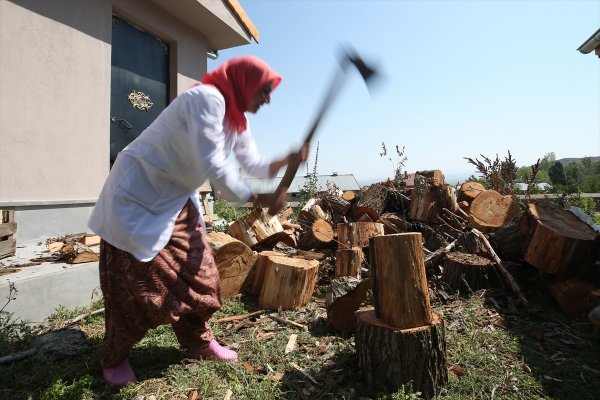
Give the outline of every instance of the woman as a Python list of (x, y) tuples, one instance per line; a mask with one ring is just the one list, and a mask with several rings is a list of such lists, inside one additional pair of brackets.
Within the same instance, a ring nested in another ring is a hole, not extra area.
[(187, 351), (188, 358), (207, 358), (226, 361), (237, 361), (237, 353), (219, 345), (213, 336), (207, 321), (221, 306), (219, 275), (200, 225), (204, 224), (196, 191), (207, 178), (226, 200), (257, 203), (277, 211), (285, 205), (286, 193), (254, 194), (226, 162), (232, 151), (244, 169), (251, 174), (260, 177), (274, 177), (279, 169), (293, 160), (306, 160), (309, 148), (305, 145), (301, 151), (270, 163), (258, 154), (244, 112), (256, 113), (261, 106), (270, 102), (270, 94), (280, 83), (281, 77), (259, 58), (243, 57), (230, 60), (215, 70), (206, 74), (202, 82), (178, 96), (140, 136), (126, 147), (117, 157), (90, 218), (89, 227), (102, 237), (100, 252), (100, 279), (105, 305), (105, 336), (101, 351), (101, 363), (105, 382), (118, 387), (137, 380), (127, 359), (132, 347), (142, 339), (149, 329), (165, 324), (171, 324), (179, 342)]

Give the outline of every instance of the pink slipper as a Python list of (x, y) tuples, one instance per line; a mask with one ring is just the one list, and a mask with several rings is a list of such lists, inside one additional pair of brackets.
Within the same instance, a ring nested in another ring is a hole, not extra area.
[(109, 368), (103, 368), (103, 377), (106, 383), (118, 388), (120, 388), (128, 384), (129, 382), (136, 383), (137, 381), (136, 377), (127, 359), (117, 365)]
[(209, 345), (199, 349), (189, 349), (186, 355), (188, 358), (199, 359), (211, 359), (221, 361), (228, 361), (235, 362), (238, 360), (238, 356), (236, 352), (223, 347), (214, 339), (209, 343)]

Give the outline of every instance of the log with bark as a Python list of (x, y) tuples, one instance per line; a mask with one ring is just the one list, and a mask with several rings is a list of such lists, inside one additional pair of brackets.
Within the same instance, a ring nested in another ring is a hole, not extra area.
[(489, 234), (490, 243), (501, 258), (507, 261), (521, 261), (523, 257), (523, 249), (526, 239), (521, 232), (520, 225), (520, 219), (515, 219), (515, 220), (503, 226), (497, 230)]
[(466, 295), (483, 288), (487, 288), (496, 287), (499, 283), (497, 272), (495, 271), (494, 262), (487, 258), (471, 254), (459, 252), (451, 252), (446, 254), (444, 264), (444, 269), (442, 279), (448, 286), (464, 295)]
[(355, 313), (363, 303), (367, 301), (368, 296), (368, 292), (372, 287), (372, 283), (370, 279), (362, 280), (347, 276), (337, 279), (333, 279), (326, 295), (326, 306), (328, 323), (333, 329), (343, 332), (354, 332), (356, 325)]
[(335, 236), (333, 228), (329, 222), (321, 218), (318, 218), (308, 225), (305, 222), (299, 237), (297, 247), (305, 250), (318, 249), (322, 249), (331, 245), (334, 240)]
[(359, 279), (361, 278), (361, 272), (365, 259), (362, 248), (358, 247), (353, 247), (349, 249), (339, 249), (336, 251), (335, 274), (336, 278), (347, 276), (353, 277)]
[(438, 223), (438, 219), (442, 214), (444, 208), (452, 210), (454, 201), (450, 196), (448, 189), (446, 185), (435, 185), (425, 182), (416, 183), (411, 193), (410, 204), (410, 220), (424, 222), (430, 224)]
[(375, 310), (378, 318), (387, 324), (399, 328), (406, 329), (430, 325), (432, 321), (432, 312), (429, 300), (421, 233), (402, 233), (398, 234), (373, 237), (370, 241), (369, 248), (369, 258), (373, 283), (373, 293)]
[(338, 245), (340, 249), (356, 247), (364, 248), (369, 246), (369, 238), (377, 236), (384, 235), (384, 231), (383, 224), (372, 222), (350, 222), (348, 223), (341, 223), (337, 225), (337, 229)]
[(79, 243), (70, 243), (61, 248), (60, 251), (61, 255), (60, 255), (59, 259), (64, 261), (70, 264), (77, 264), (81, 263), (94, 262), (99, 260), (99, 254), (90, 249), (90, 248)]
[(528, 263), (545, 272), (560, 277), (575, 277), (587, 274), (593, 263), (597, 249), (600, 244), (600, 237), (590, 226), (583, 222), (571, 212), (549, 203), (530, 203), (521, 220), (521, 233), (528, 238), (524, 248), (524, 258)]
[(460, 202), (465, 201), (467, 204), (467, 209), (471, 202), (481, 193), (486, 190), (484, 186), (480, 182), (474, 181), (468, 181), (462, 184), (461, 184), (459, 189), (457, 193), (457, 201)]
[(264, 279), (266, 268), (269, 261), (269, 257), (286, 257), (286, 255), (278, 252), (265, 250), (258, 253), (255, 262), (252, 266), (246, 278), (242, 287), (245, 291), (257, 297), (260, 295)]
[(384, 212), (398, 212), (405, 213), (410, 207), (410, 198), (405, 195), (395, 188), (387, 186), (385, 183), (377, 183), (371, 185), (362, 192), (360, 200), (355, 205), (352, 211), (352, 215), (356, 220), (364, 215), (368, 215), (372, 221), (376, 221)]
[(415, 173), (415, 177), (422, 177), (430, 184), (436, 186), (445, 185), (445, 178), (441, 170), (433, 169), (435, 170), (428, 170), (418, 171)]
[(321, 207), (331, 211), (331, 213), (340, 216), (344, 216), (350, 211), (351, 207), (351, 203), (339, 196), (329, 193), (323, 193), (321, 196)]
[(249, 246), (227, 234), (220, 232), (211, 232), (206, 235), (207, 241), (213, 252), (214, 259), (220, 274), (221, 286), (221, 294), (224, 301), (240, 293), (250, 271), (256, 262), (258, 254), (251, 250)]
[(384, 234), (390, 234), (406, 232), (407, 230), (408, 223), (405, 218), (401, 216), (397, 213), (386, 213), (382, 215), (376, 222), (383, 224), (384, 228)]
[(264, 278), (259, 298), (259, 305), (263, 308), (273, 310), (277, 310), (280, 308), (284, 310), (304, 306), (309, 302), (314, 291), (317, 275), (319, 262), (315, 260), (307, 260), (295, 258), (283, 257), (268, 257), (265, 267)]
[(600, 291), (596, 290), (595, 286), (589, 282), (576, 279), (566, 279), (550, 277), (547, 284), (553, 296), (557, 301), (560, 307), (569, 317), (576, 318), (581, 318), (588, 314), (594, 307), (600, 304)]
[(444, 321), (433, 312), (431, 322), (427, 325), (409, 329), (402, 329), (387, 324), (376, 316), (373, 307), (356, 311), (356, 325), (355, 340), (358, 359), (358, 364), (370, 387), (385, 392), (394, 392), (404, 385), (410, 385), (413, 391), (419, 391), (424, 399), (432, 399), (438, 394), (441, 388), (448, 380), (448, 375), (446, 363), (446, 345)]
[(520, 209), (517, 201), (511, 195), (502, 195), (494, 190), (485, 190), (476, 197), (470, 205), (469, 210), (470, 219), (473, 226), (484, 233), (488, 233), (492, 232), (516, 219), (520, 217)]

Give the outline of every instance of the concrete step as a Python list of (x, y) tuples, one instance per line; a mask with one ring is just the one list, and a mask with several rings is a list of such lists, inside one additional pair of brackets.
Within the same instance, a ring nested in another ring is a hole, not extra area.
[(72, 309), (79, 307), (87, 307), (102, 297), (99, 283), (98, 262), (93, 262), (77, 264), (69, 264), (61, 262), (44, 262), (38, 265), (19, 267), (29, 263), (36, 258), (49, 256), (46, 246), (41, 244), (28, 244), (17, 248), (15, 256), (5, 258), (0, 260), (0, 274), (8, 268), (19, 268), (20, 271), (0, 275), (0, 310), (4, 305), (4, 311), (13, 314), (13, 321), (26, 321), (39, 324), (61, 307)]

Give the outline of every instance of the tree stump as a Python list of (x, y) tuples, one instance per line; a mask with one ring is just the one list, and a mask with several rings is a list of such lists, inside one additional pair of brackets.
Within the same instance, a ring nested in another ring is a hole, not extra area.
[(539, 203), (530, 203), (521, 220), (521, 231), (528, 239), (524, 251), (524, 258), (528, 263), (545, 272), (560, 277), (573, 277), (585, 273), (599, 245), (600, 239), (591, 227), (577, 218), (573, 213), (551, 204)]
[(308, 226), (303, 227), (298, 240), (298, 247), (305, 250), (316, 249), (321, 249), (330, 245), (334, 239), (334, 232), (330, 223), (323, 219), (318, 218)]
[(269, 257), (287, 257), (282, 253), (266, 250), (258, 253), (256, 259), (245, 280), (243, 286), (243, 290), (257, 297), (261, 294), (260, 293), (264, 279), (266, 267), (269, 261)]
[(469, 216), (473, 226), (484, 233), (492, 232), (516, 219), (520, 216), (520, 209), (516, 200), (511, 195), (502, 195), (494, 190), (486, 190), (478, 195), (471, 203), (469, 209)]
[(446, 362), (446, 352), (445, 329), (443, 321), (437, 314), (433, 313), (430, 324), (409, 329), (401, 329), (387, 324), (376, 316), (373, 307), (356, 311), (356, 323), (355, 340), (358, 358), (358, 364), (370, 386), (386, 392), (394, 392), (404, 385), (411, 384), (413, 391), (421, 391), (423, 399), (431, 399), (438, 393), (442, 385), (448, 381)]
[(340, 249), (349, 249), (353, 247), (358, 247), (363, 248), (368, 247), (370, 238), (373, 237), (383, 235), (384, 231), (383, 224), (372, 222), (351, 222), (349, 223), (341, 223), (337, 225), (338, 241), (338, 245)]
[(503, 226), (494, 232), (489, 234), (490, 241), (494, 248), (494, 249), (503, 260), (512, 261), (520, 261), (523, 257), (523, 247), (527, 239), (522, 234), (520, 228), (520, 220), (517, 219)]
[(459, 202), (466, 201), (468, 205), (481, 193), (486, 190), (484, 186), (479, 182), (475, 181), (468, 181), (462, 184), (461, 184), (459, 189), (457, 193), (457, 201)]
[(265, 267), (264, 279), (260, 293), (259, 299), (259, 303), (262, 308), (273, 310), (277, 310), (280, 308), (284, 310), (303, 306), (309, 302), (314, 291), (317, 275), (319, 262), (316, 260), (306, 260), (297, 258), (279, 257), (269, 257)]
[(420, 233), (403, 233), (383, 236), (373, 237), (369, 246), (373, 285), (373, 295), (377, 317), (387, 324), (404, 329), (420, 327), (431, 324), (432, 318), (432, 313), (429, 300), (422, 243), (422, 237)]
[(488, 288), (497, 286), (499, 282), (495, 269), (494, 262), (486, 258), (477, 255), (459, 252), (451, 252), (446, 254), (444, 265), (444, 271), (441, 279), (453, 289), (463, 294), (467, 294), (483, 288)]
[(256, 261), (258, 257), (257, 253), (253, 251), (244, 243), (224, 233), (218, 232), (211, 232), (207, 234), (207, 241), (212, 250), (216, 265), (220, 275), (221, 285), (221, 294), (224, 301), (240, 293), (242, 287), (249, 273)]
[(365, 260), (364, 254), (362, 248), (358, 247), (353, 247), (349, 249), (338, 249), (336, 252), (335, 275), (336, 278), (348, 276), (360, 279), (361, 275), (362, 266)]
[(360, 280), (356, 278), (346, 276), (341, 278), (332, 280), (328, 291), (326, 295), (326, 308), (328, 321), (331, 327), (338, 331), (345, 332), (354, 332), (356, 327), (355, 313), (363, 302), (367, 299), (368, 292), (372, 287), (371, 279)]

